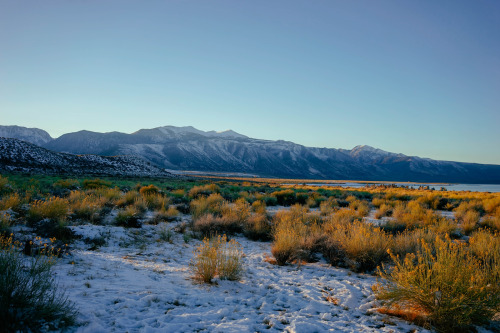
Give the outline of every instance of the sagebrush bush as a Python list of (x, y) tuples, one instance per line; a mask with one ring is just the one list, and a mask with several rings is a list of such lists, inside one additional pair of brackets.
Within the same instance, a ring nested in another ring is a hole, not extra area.
[(436, 238), (435, 248), (424, 242), (420, 250), (415, 254), (408, 254), (404, 259), (391, 255), (394, 262), (393, 268), (384, 268), (378, 271), (383, 280), (375, 288), (376, 294), (379, 299), (386, 301), (387, 307), (396, 306), (405, 307), (421, 314), (429, 323), (440, 331), (447, 332), (454, 332), (467, 329), (470, 325), (485, 324), (500, 310), (500, 277), (494, 273), (495, 266), (474, 256), (466, 246), (455, 243), (448, 239), (444, 240)]
[[(288, 206), (292, 205), (296, 203), (296, 195), (294, 191), (290, 189), (285, 189), (287, 190), (276, 191), (271, 194), (276, 198), (277, 202), (278, 205), (287, 206)], [(268, 204), (269, 205), (267, 201), (266, 204)]]
[(260, 240), (265, 241), (273, 239), (271, 234), (272, 230), (271, 224), (268, 220), (267, 215), (262, 213), (255, 213), (250, 215), (243, 225), (243, 231), (245, 236), (253, 240)]
[(40, 254), (32, 257), (25, 257), (20, 251), (20, 247), (13, 242), (11, 237), (0, 236), (0, 315), (1, 331), (10, 332), (23, 331), (21, 332), (31, 331), (35, 332), (43, 329), (60, 330), (67, 326), (73, 325), (76, 317), (76, 311), (74, 306), (63, 293), (59, 292), (52, 269), (56, 257), (50, 252), (48, 256)]
[(225, 202), (224, 198), (219, 194), (212, 194), (207, 197), (201, 197), (197, 199), (192, 200), (190, 204), (192, 216), (194, 220), (204, 215), (209, 214), (220, 214), (222, 204)]
[(464, 233), (464, 234), (468, 235), (479, 227), (480, 215), (476, 210), (467, 210), (461, 217), (461, 227)]
[(213, 279), (217, 276), (221, 279), (234, 280), (239, 280), (243, 269), (242, 262), (243, 253), (239, 244), (235, 240), (227, 241), (226, 235), (220, 236), (220, 235), (211, 239), (205, 238), (200, 246), (198, 246), (194, 252), (194, 257), (191, 264), (195, 279), (201, 280), (202, 282), (211, 283)]
[(220, 187), (215, 184), (206, 184), (208, 185), (199, 186), (195, 186), (188, 191), (188, 196), (192, 198), (196, 198), (200, 196), (208, 196), (212, 194), (220, 193)]
[(160, 193), (160, 189), (156, 186), (152, 184), (150, 185), (141, 187), (139, 191), (141, 195), (147, 196), (152, 195), (156, 195)]
[(164, 206), (159, 210), (156, 211), (152, 221), (154, 223), (158, 223), (162, 221), (172, 221), (176, 219), (179, 214), (179, 212), (176, 207), (171, 205), (167, 210)]
[(51, 197), (46, 200), (37, 200), (31, 203), (28, 212), (28, 221), (32, 223), (39, 221), (46, 218), (57, 221), (65, 221), (70, 213), (69, 207), (69, 203), (67, 199), (56, 197)]
[(346, 266), (357, 272), (371, 271), (383, 262), (388, 256), (387, 251), (391, 246), (392, 238), (380, 229), (362, 222), (356, 221), (350, 224), (331, 224), (326, 227), (326, 239), (323, 246), (323, 253), (332, 265), (337, 265)]
[(24, 200), (20, 197), (18, 193), (14, 193), (3, 197), (0, 201), (0, 211), (11, 209), (14, 211), (19, 211), (21, 207), (21, 206), (24, 202)]
[(87, 179), (83, 180), (83, 188), (86, 189), (94, 189), (107, 188), (111, 187), (111, 182), (103, 180), (97, 178), (95, 179)]
[(83, 195), (82, 197), (78, 197), (76, 193), (71, 192), (69, 200), (73, 218), (91, 222), (95, 224), (100, 222), (103, 219), (102, 210), (108, 199), (94, 195)]
[(142, 215), (140, 211), (134, 206), (129, 206), (124, 209), (125, 210), (120, 210), (115, 218), (115, 223), (117, 226), (121, 226), (129, 228), (137, 228), (141, 227), (140, 219)]
[(383, 203), (384, 204), (381, 204), (375, 213), (375, 218), (378, 219), (379, 219), (386, 216), (391, 216), (393, 207), (387, 204)]

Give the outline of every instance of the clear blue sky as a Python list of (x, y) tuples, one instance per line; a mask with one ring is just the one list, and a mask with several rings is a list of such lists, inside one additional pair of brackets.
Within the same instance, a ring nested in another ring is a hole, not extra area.
[(389, 151), (438, 159), (500, 164), (500, 2), (491, 0), (394, 1), (268, 1), (170, 1), (0, 0), (0, 124), (43, 128), (53, 136), (84, 129), (102, 132), (115, 131), (128, 132), (165, 125), (184, 126), (191, 125), (202, 130), (234, 130), (251, 137), (288, 140), (308, 146), (346, 148), (365, 143)]

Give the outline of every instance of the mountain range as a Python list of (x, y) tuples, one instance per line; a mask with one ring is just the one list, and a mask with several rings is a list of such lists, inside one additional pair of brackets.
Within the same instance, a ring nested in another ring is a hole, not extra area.
[(388, 152), (365, 145), (356, 147), (350, 150), (344, 149), (306, 147), (292, 142), (254, 139), (230, 130), (222, 132), (208, 131), (200, 131), (190, 126), (186, 127), (163, 126), (151, 129), (142, 129), (130, 134), (117, 132), (103, 133), (84, 131), (65, 134), (55, 139), (51, 138), (46, 131), (13, 126), (0, 126), (0, 136), (15, 138), (27, 141), (53, 151), (74, 154), (90, 154), (106, 156), (126, 155), (139, 158), (163, 169), (214, 172), (236, 172), (257, 174), (261, 176), (285, 178), (391, 181), (479, 183), (500, 184), (500, 165), (496, 165), (442, 161)]

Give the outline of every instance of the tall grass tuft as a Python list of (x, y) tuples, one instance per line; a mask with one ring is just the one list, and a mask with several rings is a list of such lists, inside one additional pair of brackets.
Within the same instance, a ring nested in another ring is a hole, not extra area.
[(494, 273), (495, 266), (498, 270), (498, 264), (478, 259), (466, 246), (455, 243), (448, 239), (443, 240), (436, 238), (435, 248), (424, 242), (420, 250), (415, 254), (409, 254), (403, 259), (391, 254), (395, 266), (391, 269), (380, 269), (379, 273), (383, 280), (375, 288), (376, 294), (379, 299), (384, 300), (389, 308), (397, 306), (412, 310), (427, 319), (428, 323), (443, 332), (451, 332), (464, 331), (472, 325), (485, 324), (500, 310), (500, 276)]

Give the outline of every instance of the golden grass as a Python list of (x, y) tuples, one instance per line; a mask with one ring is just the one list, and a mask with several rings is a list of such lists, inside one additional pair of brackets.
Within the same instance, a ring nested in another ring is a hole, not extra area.
[(69, 203), (67, 199), (56, 197), (51, 197), (44, 201), (42, 200), (37, 200), (31, 203), (28, 212), (28, 220), (31, 222), (36, 222), (46, 218), (52, 219), (59, 222), (65, 221), (70, 213), (69, 207)]

